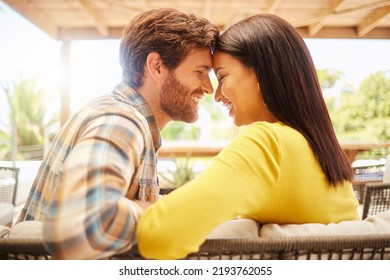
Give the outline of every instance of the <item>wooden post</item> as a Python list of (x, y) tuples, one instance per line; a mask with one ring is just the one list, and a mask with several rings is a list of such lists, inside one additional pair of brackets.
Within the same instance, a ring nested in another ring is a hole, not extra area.
[(68, 118), (70, 114), (70, 66), (71, 50), (70, 52), (71, 45), (71, 41), (72, 41), (68, 35), (63, 33), (61, 36), (62, 45), (61, 50), (61, 126), (65, 123)]

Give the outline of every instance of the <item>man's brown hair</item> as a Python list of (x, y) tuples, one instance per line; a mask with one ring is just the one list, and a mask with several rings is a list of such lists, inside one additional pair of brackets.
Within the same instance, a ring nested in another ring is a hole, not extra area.
[(187, 14), (171, 8), (165, 8), (163, 9), (156, 9), (145, 12), (135, 17), (124, 30), (120, 46), (120, 61), (123, 71), (122, 78), (125, 83), (134, 88), (139, 88), (143, 83), (143, 78), (144, 64), (149, 53), (154, 52), (159, 53), (165, 66), (170, 70), (174, 70), (192, 50), (204, 47), (208, 47), (212, 49), (219, 35), (219, 31), (216, 26), (206, 19), (197, 16), (193, 14)]

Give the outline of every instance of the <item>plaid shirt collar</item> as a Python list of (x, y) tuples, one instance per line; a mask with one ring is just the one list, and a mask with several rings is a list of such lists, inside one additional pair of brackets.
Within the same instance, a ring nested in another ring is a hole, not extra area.
[(132, 88), (123, 82), (121, 82), (114, 88), (113, 93), (116, 94), (129, 101), (136, 110), (140, 112), (146, 119), (149, 125), (150, 130), (152, 135), (154, 146), (156, 153), (161, 146), (162, 142), (160, 131), (152, 111), (143, 96), (138, 93)]

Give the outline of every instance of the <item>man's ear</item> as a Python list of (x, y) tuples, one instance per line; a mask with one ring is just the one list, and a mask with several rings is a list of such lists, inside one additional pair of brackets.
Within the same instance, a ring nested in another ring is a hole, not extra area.
[(161, 58), (160, 54), (156, 52), (152, 52), (148, 54), (146, 61), (146, 69), (150, 77), (156, 82), (161, 82), (163, 79), (163, 72), (164, 68), (165, 68)]

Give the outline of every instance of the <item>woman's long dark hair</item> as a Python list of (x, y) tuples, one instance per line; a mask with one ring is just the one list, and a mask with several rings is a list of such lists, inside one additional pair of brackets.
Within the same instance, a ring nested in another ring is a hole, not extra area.
[(304, 41), (297, 31), (286, 21), (276, 16), (268, 14), (260, 14), (245, 19), (230, 27), (222, 34), (217, 42), (215, 50), (226, 53), (240, 60), (244, 65), (254, 68), (265, 103), (270, 111), (277, 119), (300, 132), (306, 138), (323, 170), (330, 185), (335, 186), (342, 183), (346, 180), (351, 181), (353, 174), (352, 168), (340, 146), (335, 134), (321, 91), (313, 61)]

